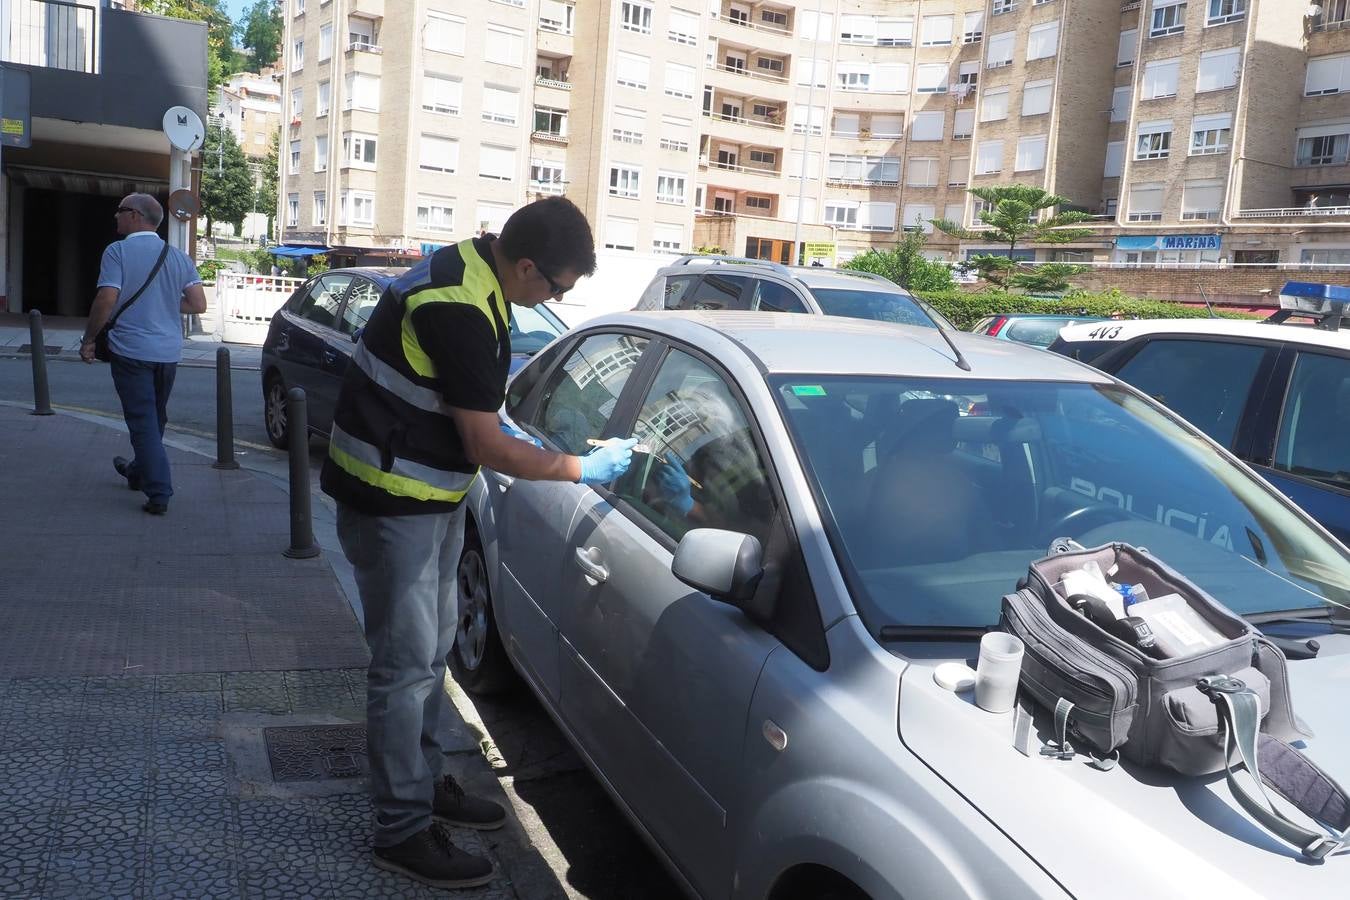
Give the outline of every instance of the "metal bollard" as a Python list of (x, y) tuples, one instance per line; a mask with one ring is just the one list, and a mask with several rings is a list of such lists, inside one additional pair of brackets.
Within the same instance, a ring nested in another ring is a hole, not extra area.
[(232, 389), (230, 365), (230, 352), (228, 348), (222, 347), (216, 351), (216, 413), (217, 459), (212, 468), (229, 470), (238, 469), (240, 465), (234, 460), (232, 409)]
[(309, 441), (307, 425), (306, 396), (303, 389), (298, 387), (289, 389), (287, 396), (287, 416), (289, 468), (290, 516), (290, 546), (283, 552), (286, 557), (299, 559), (316, 557), (320, 552), (313, 539), (308, 449)]
[(30, 310), (30, 340), (34, 401), (33, 415), (49, 416), (54, 414), (50, 404), (50, 399), (46, 365), (46, 360), (42, 317), (40, 310)]

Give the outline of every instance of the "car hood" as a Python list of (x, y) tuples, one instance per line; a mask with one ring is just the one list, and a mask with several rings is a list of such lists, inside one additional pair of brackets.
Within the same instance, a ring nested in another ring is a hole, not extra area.
[[(1089, 766), (1084, 755), (1069, 761), (1023, 755), (1012, 746), (1013, 714), (994, 715), (976, 708), (969, 692), (956, 696), (934, 684), (931, 664), (913, 664), (902, 675), (898, 726), (902, 742), (1009, 836), (1077, 898), (1196, 898), (1345, 898), (1350, 858), (1345, 852), (1314, 865), (1255, 824), (1232, 797), (1223, 776), (1188, 777), (1125, 763), (1106, 773)], [(1319, 636), (1322, 650), (1318, 658), (1288, 663), (1295, 711), (1316, 735), (1306, 743), (1305, 753), (1342, 785), (1350, 784), (1350, 718), (1344, 713), (1350, 692), (1350, 635)], [(1037, 726), (1048, 735), (1048, 717), (1037, 716)]]

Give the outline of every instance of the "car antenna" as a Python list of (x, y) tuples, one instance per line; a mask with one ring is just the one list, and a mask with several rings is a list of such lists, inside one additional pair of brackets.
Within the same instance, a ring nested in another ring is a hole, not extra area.
[(939, 327), (936, 329), (955, 355), (955, 364), (961, 369), (968, 372), (972, 370), (971, 366), (950, 337), (945, 329)]
[(1211, 302), (1203, 285), (1197, 285), (1197, 286), (1208, 311), (1208, 318), (1217, 318)]

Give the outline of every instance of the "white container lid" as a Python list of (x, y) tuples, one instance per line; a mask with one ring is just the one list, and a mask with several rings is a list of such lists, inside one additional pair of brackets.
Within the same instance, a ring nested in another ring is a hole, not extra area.
[(975, 671), (965, 664), (957, 662), (946, 662), (937, 666), (934, 671), (934, 681), (944, 689), (955, 692), (961, 692), (971, 690), (975, 683)]

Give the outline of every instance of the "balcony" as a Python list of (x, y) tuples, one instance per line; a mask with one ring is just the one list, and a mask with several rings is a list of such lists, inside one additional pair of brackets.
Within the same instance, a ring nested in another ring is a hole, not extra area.
[(349, 15), (358, 16), (365, 18), (378, 19), (383, 18), (385, 14), (385, 0), (350, 0)]
[(722, 33), (728, 36), (750, 32), (759, 32), (780, 36), (792, 36), (792, 15), (790, 10), (776, 8), (766, 5), (756, 5), (748, 15), (732, 9), (727, 3), (718, 11), (710, 11), (710, 16), (719, 24), (714, 26), (713, 33), (717, 34), (719, 25), (723, 27)]
[(564, 78), (555, 78), (538, 75), (534, 81), (537, 86), (567, 91), (572, 90), (572, 83)]
[(569, 139), (567, 135), (561, 132), (544, 130), (536, 130), (531, 133), (531, 140), (538, 142), (564, 146), (569, 143)]
[(1237, 212), (1235, 217), (1239, 219), (1291, 219), (1296, 220), (1319, 219), (1335, 219), (1350, 218), (1350, 206), (1329, 206), (1327, 207), (1300, 207), (1256, 209), (1248, 209)]
[(8, 33), (0, 44), (4, 62), (90, 74), (97, 73), (96, 18), (98, 10), (91, 6), (53, 0), (13, 0)]
[(367, 40), (357, 40), (349, 43), (345, 49), (348, 54), (361, 53), (382, 54), (382, 47), (379, 45)]

